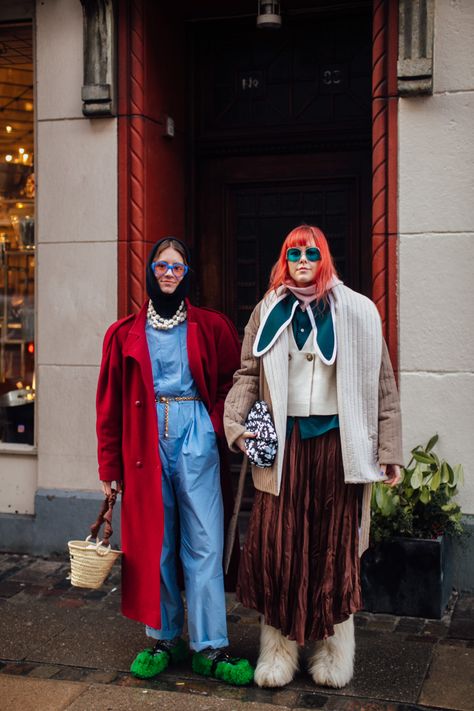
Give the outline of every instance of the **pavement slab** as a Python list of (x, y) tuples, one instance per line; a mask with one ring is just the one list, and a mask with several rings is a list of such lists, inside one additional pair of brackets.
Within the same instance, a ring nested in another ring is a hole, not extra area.
[[(84, 693), (85, 689), (83, 685), (77, 683), (61, 682), (52, 682), (48, 680), (18, 678), (14, 676), (1, 675), (0, 680), (0, 696), (2, 708), (11, 711), (60, 711), (70, 708), (74, 700)], [(88, 711), (95, 707), (90, 705)]]
[(91, 711), (91, 709), (98, 709), (118, 711), (141, 711), (145, 709), (159, 709), (161, 711), (287, 711), (287, 707), (264, 703), (224, 699), (208, 696), (180, 695), (178, 701), (176, 693), (144, 689), (109, 686), (92, 685), (68, 707), (68, 711)]
[(60, 667), (52, 665), (48, 665), (35, 665), (32, 671), (28, 674), (28, 678), (35, 678), (48, 679), (55, 676), (61, 671)]
[(25, 584), (18, 581), (4, 580), (0, 582), (0, 596), (3, 598), (10, 598), (16, 595), (22, 591)]
[(474, 641), (474, 619), (470, 618), (458, 618), (452, 620), (449, 631), (449, 637), (459, 639), (469, 640)]
[(22, 568), (17, 557), (9, 556), (3, 556), (3, 554), (0, 558), (0, 580), (5, 577), (11, 575), (18, 570)]
[(356, 654), (354, 676), (351, 682), (342, 689), (335, 690), (315, 685), (308, 674), (300, 672), (287, 688), (305, 693), (316, 693), (331, 696), (335, 695), (339, 696), (359, 697), (381, 701), (388, 700), (416, 704), (431, 658), (433, 646), (421, 640), (407, 642), (403, 635), (392, 634), (388, 635), (377, 635), (373, 632), (356, 629)]
[(452, 619), (463, 618), (468, 618), (472, 619), (474, 616), (474, 595), (461, 595), (458, 600), (456, 605), (453, 611)]
[[(113, 667), (118, 670), (129, 670), (131, 661), (137, 652), (147, 646), (147, 639), (144, 634), (143, 626), (125, 618), (117, 611), (106, 610), (92, 605), (86, 605), (79, 608), (65, 608), (61, 606), (62, 601), (58, 601), (58, 605), (54, 609), (54, 616), (58, 622), (54, 642), (46, 646), (37, 644), (31, 649), (27, 658), (48, 663), (93, 668)], [(58, 620), (63, 620), (62, 626)]]
[(474, 596), (463, 596), (461, 595), (453, 611), (449, 628), (448, 637), (467, 640), (474, 640)]
[(342, 699), (338, 696), (336, 697), (332, 697), (324, 707), (324, 711), (401, 711), (397, 704), (387, 704), (367, 699), (360, 700), (354, 698)]
[(0, 606), (0, 659), (19, 660), (27, 658), (35, 659), (35, 653), (41, 657), (41, 650), (46, 650), (50, 641), (68, 625), (69, 611), (62, 611), (40, 603), (17, 605), (9, 604)]
[(418, 634), (424, 629), (425, 625), (425, 620), (419, 618), (407, 617), (399, 620), (395, 628), (397, 632), (402, 633), (407, 633)]
[(452, 647), (444, 644), (435, 649), (430, 667), (419, 698), (419, 703), (425, 705), (435, 705), (442, 708), (459, 711), (473, 711), (474, 707), (474, 648), (462, 647)]
[(38, 559), (13, 574), (9, 579), (12, 580), (28, 583), (36, 583), (40, 584), (45, 582), (45, 579), (55, 576), (64, 566), (63, 562)]
[(423, 641), (406, 641), (402, 635), (394, 634), (390, 635), (384, 634), (376, 636), (372, 633), (359, 632), (356, 636), (356, 657), (354, 678), (344, 690), (348, 695), (412, 703), (416, 703), (432, 655), (433, 645), (427, 644)]
[(435, 620), (428, 620), (425, 625), (422, 631), (424, 635), (433, 635), (441, 638), (445, 637), (448, 633), (449, 625), (441, 621)]

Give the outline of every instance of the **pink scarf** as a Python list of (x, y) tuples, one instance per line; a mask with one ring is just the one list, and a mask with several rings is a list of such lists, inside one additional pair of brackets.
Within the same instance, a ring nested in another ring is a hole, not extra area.
[(316, 286), (313, 284), (303, 287), (298, 287), (294, 285), (285, 282), (285, 287), (295, 295), (298, 299), (302, 310), (305, 311), (307, 307), (311, 302), (315, 300), (316, 296)]

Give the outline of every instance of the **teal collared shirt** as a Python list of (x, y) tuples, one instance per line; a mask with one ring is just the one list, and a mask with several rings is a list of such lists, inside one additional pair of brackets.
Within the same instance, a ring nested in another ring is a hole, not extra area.
[[(314, 415), (307, 417), (287, 417), (287, 438), (291, 435), (295, 422), (298, 422), (300, 437), (303, 440), (322, 435), (330, 430), (339, 427), (338, 414), (333, 415)], [(311, 306), (317, 327), (318, 335), (318, 345), (326, 358), (330, 358), (334, 348), (334, 325), (329, 304), (313, 301)], [(292, 321), (292, 328), (295, 341), (299, 351), (303, 348), (312, 331), (312, 325), (308, 313), (298, 306), (294, 313)]]

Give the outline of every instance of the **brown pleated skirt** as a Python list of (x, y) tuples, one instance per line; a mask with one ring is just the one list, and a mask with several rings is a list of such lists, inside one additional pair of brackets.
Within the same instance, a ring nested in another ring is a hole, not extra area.
[(358, 504), (362, 486), (345, 483), (343, 469), (339, 430), (334, 429), (316, 438), (300, 440), (297, 423), (285, 447), (281, 492), (279, 496), (257, 491), (250, 519), (248, 532), (241, 559), (237, 588), (237, 597), (244, 606), (259, 611), (264, 617), (266, 623), (280, 630), (284, 635), (302, 645), (307, 641), (315, 641), (334, 635), (334, 625), (344, 621), (361, 607), (358, 544)]

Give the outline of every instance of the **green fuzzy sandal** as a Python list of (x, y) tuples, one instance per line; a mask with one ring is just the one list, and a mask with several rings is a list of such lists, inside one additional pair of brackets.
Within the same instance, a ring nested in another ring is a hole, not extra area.
[(232, 685), (249, 685), (253, 680), (254, 674), (254, 670), (248, 660), (241, 658), (234, 658), (229, 655), (222, 649), (207, 649), (200, 652), (194, 653), (192, 660), (192, 667), (194, 672), (203, 676), (215, 678)]
[(149, 648), (139, 652), (131, 665), (130, 670), (132, 675), (138, 678), (144, 679), (151, 678), (159, 674), (165, 670), (171, 662), (176, 663), (183, 661), (188, 657), (189, 653), (188, 647), (182, 638), (179, 638), (177, 642), (165, 640), (158, 640), (153, 648)]

